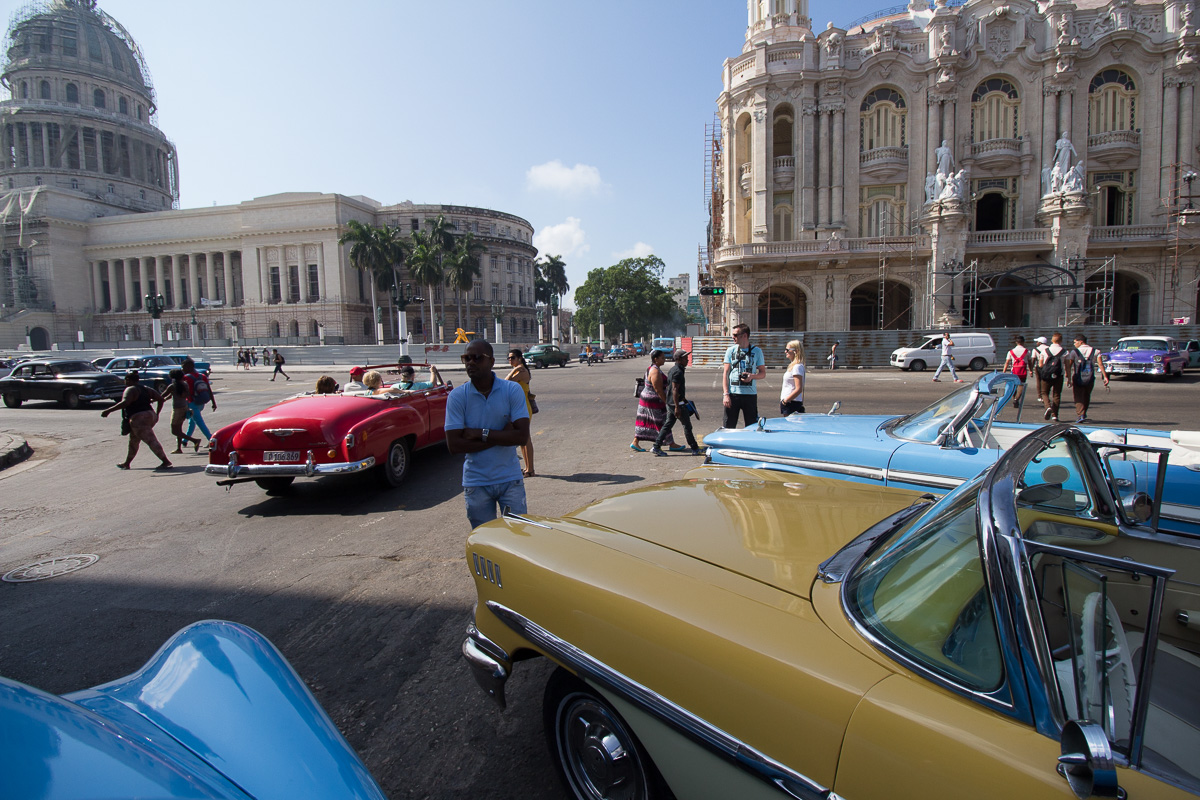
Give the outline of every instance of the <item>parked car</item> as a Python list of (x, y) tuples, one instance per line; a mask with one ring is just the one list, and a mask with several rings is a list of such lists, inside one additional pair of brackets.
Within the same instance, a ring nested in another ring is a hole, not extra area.
[(1193, 339), (1187, 341), (1183, 348), (1188, 356), (1188, 367), (1200, 367), (1200, 340)]
[(78, 408), (96, 400), (119, 400), (124, 390), (124, 380), (119, 376), (100, 370), (87, 361), (63, 359), (31, 359), (20, 364), (7, 376), (0, 379), (0, 395), (8, 408), (19, 408), (26, 400), (52, 400), (67, 408)]
[[(956, 368), (978, 371), (986, 369), (988, 365), (996, 360), (994, 339), (988, 333), (951, 331), (951, 338), (955, 343), (953, 353)], [(941, 358), (940, 348), (942, 339), (942, 332), (926, 335), (921, 339), (906, 347), (897, 348), (891, 355), (891, 365), (902, 369), (920, 372), (929, 367), (937, 367)]]
[(553, 366), (565, 367), (570, 360), (570, 355), (554, 344), (540, 344), (531, 346), (524, 354), (526, 360), (529, 365), (538, 368)]
[(53, 800), (130, 797), (282, 800), (299, 797), (346, 798), (384, 798), (382, 790), (301, 679), (275, 647), (257, 632), (236, 623), (210, 620), (191, 625), (175, 634), (140, 671), (94, 688), (57, 696), (0, 676), (0, 729), (8, 733), (0, 758), (7, 797)]
[(91, 362), (93, 366), (103, 370), (114, 357), (113, 355), (109, 355), (93, 359)]
[(1120, 338), (1112, 350), (1100, 356), (1108, 373), (1114, 375), (1144, 374), (1165, 377), (1172, 375), (1181, 376), (1189, 361), (1189, 355), (1182, 350), (1178, 341), (1172, 337), (1143, 335)]
[(250, 417), (217, 430), (212, 437), (206, 474), (220, 477), (218, 485), (226, 486), (251, 480), (270, 493), (285, 491), (297, 477), (311, 478), (325, 475), (372, 472), (384, 488), (400, 486), (410, 470), (413, 452), (443, 443), (446, 403), (451, 386), (446, 384), (429, 389), (403, 394), (303, 394), (285, 400)]
[(207, 376), (211, 374), (211, 366), (210, 362), (197, 359), (185, 353), (164, 353), (165, 356), (173, 360), (176, 364), (181, 365), (185, 359), (191, 357), (198, 372)]
[(639, 354), (637, 348), (631, 344), (624, 344), (623, 347), (625, 351), (625, 356), (628, 358), (636, 358)]
[(1120, 503), (1091, 444), (1072, 426), (1057, 424), (1030, 433), (987, 472), (935, 502), (909, 491), (759, 470), (711, 466), (690, 471), (682, 480), (623, 493), (558, 518), (508, 515), (474, 530), (466, 552), (478, 597), (462, 650), (482, 688), (503, 707), (506, 682), (519, 662), (543, 655), (557, 663), (544, 691), (542, 712), (550, 755), (571, 797), (689, 798), (970, 797), (987, 799), (1110, 796), (1184, 798), (1200, 792), (1200, 713), (1193, 693), (1200, 682), (1200, 630), (1176, 620), (1177, 609), (1195, 608), (1200, 572), (1195, 541), (1161, 537)]
[[(780, 470), (804, 475), (836, 477), (854, 481), (943, 493), (965, 482), (996, 462), (1005, 450), (1045, 423), (999, 421), (1000, 413), (1008, 408), (1020, 380), (1010, 373), (988, 373), (971, 385), (963, 386), (925, 408), (907, 416), (824, 414), (799, 414), (760, 421), (759, 425), (744, 429), (720, 429), (703, 437), (711, 463)], [(1177, 531), (1200, 533), (1200, 452), (1200, 432), (1087, 426), (1081, 429), (1094, 441), (1163, 449), (1169, 452), (1164, 510)], [(1144, 463), (1139, 469), (1152, 469)]]
[(627, 353), (623, 347), (619, 345), (614, 345), (609, 350), (606, 357), (613, 359), (623, 359), (627, 357)]
[(590, 349), (586, 346), (579, 351), (578, 358), (580, 364), (584, 364), (591, 365), (597, 363), (602, 363), (604, 359), (604, 352), (596, 348)]
[(170, 383), (170, 371), (181, 368), (176, 361), (165, 355), (147, 355), (149, 356), (121, 357), (110, 359), (103, 368), (107, 371), (123, 377), (131, 370), (137, 370), (139, 374), (139, 381), (141, 385), (151, 387), (159, 391), (164, 390)]

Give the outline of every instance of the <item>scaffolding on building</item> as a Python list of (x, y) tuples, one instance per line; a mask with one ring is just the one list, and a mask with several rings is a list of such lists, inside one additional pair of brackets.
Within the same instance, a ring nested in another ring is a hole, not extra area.
[[(1185, 282), (1182, 273), (1185, 259), (1196, 249), (1196, 245), (1183, 242), (1183, 226), (1200, 218), (1200, 209), (1195, 208), (1195, 197), (1192, 193), (1192, 184), (1200, 175), (1194, 165), (1184, 162), (1176, 162), (1162, 169), (1167, 172), (1165, 181), (1167, 194), (1159, 200), (1168, 214), (1168, 228), (1167, 233), (1170, 244), (1164, 259), (1164, 278), (1161, 324), (1169, 324), (1181, 319), (1187, 319), (1191, 315), (1181, 316), (1178, 312), (1179, 291), (1186, 286), (1194, 286), (1200, 277)], [(1190, 303), (1185, 306), (1195, 314), (1199, 310)]]
[[(978, 258), (965, 265), (959, 260), (948, 261), (939, 269), (932, 257), (927, 266), (926, 285), (931, 287), (931, 294), (926, 305), (925, 329), (944, 328), (953, 319), (958, 319), (968, 327), (974, 327), (977, 322), (975, 316), (978, 305)], [(962, 299), (964, 307), (961, 314), (955, 303), (955, 281), (962, 279), (963, 292)], [(949, 295), (948, 309), (939, 317), (937, 313), (937, 301), (944, 293)]]
[[(1103, 257), (1072, 257), (1068, 259), (1068, 268), (1075, 277), (1076, 285), (1071, 302), (1060, 319), (1060, 327), (1072, 324), (1103, 325), (1114, 325), (1116, 278), (1116, 256)], [(1078, 294), (1081, 290), (1084, 299), (1081, 307)]]
[[(908, 306), (898, 309), (891, 320), (887, 319), (886, 290), (890, 262), (903, 254), (907, 255), (907, 264), (910, 268), (916, 265), (916, 233), (919, 228), (919, 214), (915, 212), (906, 219), (902, 219), (896, 230), (902, 237), (883, 235), (877, 238), (879, 259), (878, 267), (877, 330), (886, 330), (893, 323), (907, 315), (911, 321), (915, 303), (915, 294), (910, 292)], [(885, 230), (893, 226), (887, 225)], [(885, 212), (890, 214), (890, 209)]]

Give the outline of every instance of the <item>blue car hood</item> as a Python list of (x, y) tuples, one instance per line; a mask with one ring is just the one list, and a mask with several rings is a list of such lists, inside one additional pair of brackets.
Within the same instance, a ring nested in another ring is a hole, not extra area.
[[(880, 428), (896, 416), (803, 414), (785, 418), (770, 419), (761, 431), (754, 427), (743, 429), (720, 429), (705, 436), (703, 440), (707, 446), (779, 455), (795, 455), (798, 442), (804, 441), (808, 450), (814, 447), (838, 447), (841, 439), (859, 442), (886, 437)], [(803, 439), (796, 438), (795, 434), (803, 434)]]

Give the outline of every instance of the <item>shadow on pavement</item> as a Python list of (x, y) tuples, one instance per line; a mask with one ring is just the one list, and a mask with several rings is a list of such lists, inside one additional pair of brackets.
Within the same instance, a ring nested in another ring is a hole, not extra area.
[(633, 483), (645, 480), (645, 476), (625, 475), (620, 475), (608, 473), (576, 473), (569, 475), (555, 475), (539, 471), (536, 477), (547, 479), (578, 483), (595, 483), (605, 485), (621, 485)]

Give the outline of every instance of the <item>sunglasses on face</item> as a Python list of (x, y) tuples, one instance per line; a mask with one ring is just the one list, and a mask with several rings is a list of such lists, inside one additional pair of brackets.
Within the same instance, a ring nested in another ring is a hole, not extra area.
[(471, 354), (467, 353), (460, 356), (462, 364), (466, 364), (476, 362), (481, 362), (486, 360), (488, 356), (481, 354)]

